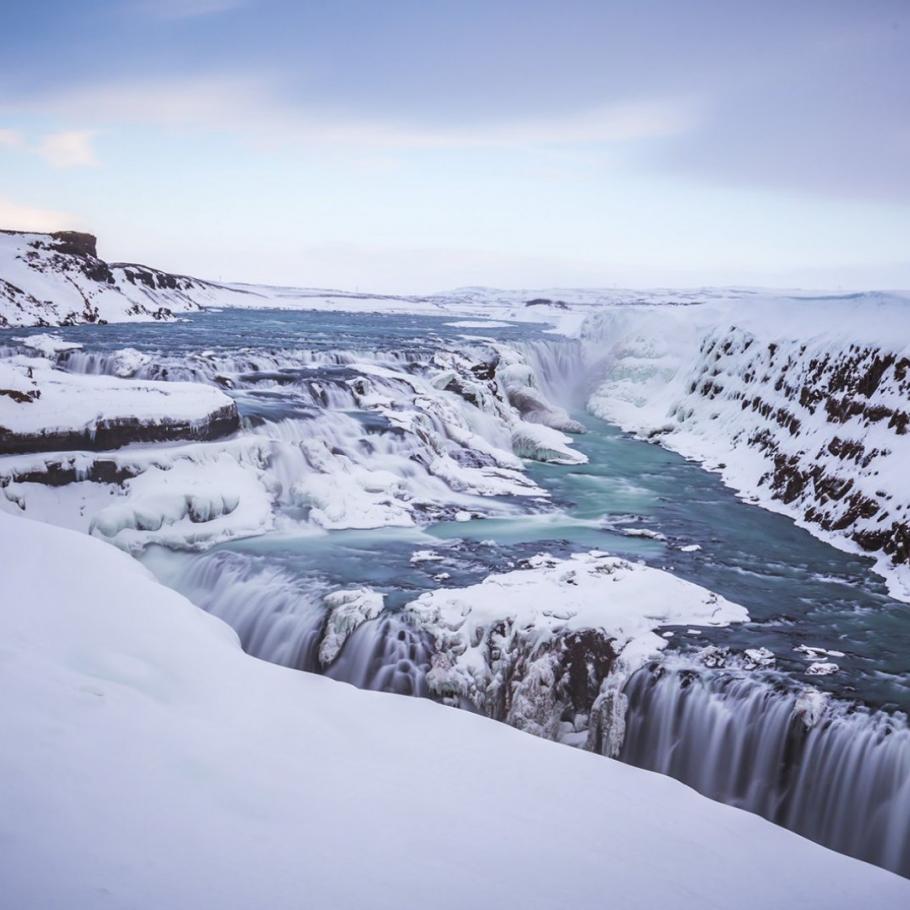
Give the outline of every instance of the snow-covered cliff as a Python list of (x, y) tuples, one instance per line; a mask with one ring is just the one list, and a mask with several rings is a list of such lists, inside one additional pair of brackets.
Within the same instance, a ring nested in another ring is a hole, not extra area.
[(581, 331), (594, 390), (588, 405), (594, 413), (720, 471), (728, 483), (759, 504), (784, 512), (835, 545), (874, 554), (897, 595), (910, 598), (910, 482), (907, 475), (910, 453), (910, 299), (895, 295), (866, 294), (827, 298), (744, 298), (733, 303), (671, 308), (643, 306), (606, 308), (588, 319)]
[(96, 238), (89, 234), (68, 231), (51, 234), (0, 231), (0, 326), (63, 325), (171, 318), (175, 313), (197, 310), (214, 302), (226, 293), (223, 288), (194, 278), (173, 274), (141, 265), (106, 262), (97, 255)]

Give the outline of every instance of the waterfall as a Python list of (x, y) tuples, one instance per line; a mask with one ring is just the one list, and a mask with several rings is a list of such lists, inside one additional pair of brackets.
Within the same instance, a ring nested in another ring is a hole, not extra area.
[(387, 612), (356, 627), (330, 666), (322, 667), (318, 654), (324, 635), (328, 611), (324, 598), (329, 586), (314, 578), (301, 579), (264, 559), (226, 551), (184, 557), (158, 547), (145, 553), (143, 561), (163, 583), (181, 592), (201, 608), (223, 620), (234, 629), (245, 652), (264, 660), (303, 671), (318, 672), (366, 689), (421, 696), (427, 696), (426, 676), (433, 648), (431, 636), (406, 623), (397, 613)]
[(377, 620), (364, 623), (351, 636), (340, 655), (324, 673), (331, 678), (351, 683), (362, 688), (405, 695), (428, 696), (426, 674), (429, 669), (433, 646), (431, 637), (406, 624), (394, 614), (385, 614)]
[(153, 548), (144, 555), (143, 561), (162, 582), (184, 594), (198, 606), (221, 619), (235, 630), (245, 651), (253, 656), (294, 669), (315, 671), (319, 669), (318, 654), (326, 613), (322, 599), (327, 589), (316, 581), (302, 585), (281, 569), (262, 560), (224, 551), (198, 556), (181, 556), (162, 548)]
[(403, 370), (429, 362), (430, 354), (412, 351), (389, 351), (334, 349), (280, 349), (242, 348), (204, 351), (190, 350), (173, 353), (160, 350), (141, 351), (128, 347), (105, 351), (76, 349), (59, 352), (54, 357), (55, 366), (68, 372), (159, 380), (205, 382), (220, 382), (227, 376), (243, 385), (286, 371), (325, 368), (343, 368), (359, 363), (386, 365)]
[(902, 714), (893, 716), (830, 699), (813, 690), (799, 692), (745, 674), (707, 673), (653, 664), (634, 673), (624, 688), (628, 703), (625, 740), (619, 758), (630, 764), (673, 776), (706, 796), (753, 812), (831, 848), (910, 876), (910, 731)]
[(578, 410), (584, 407), (589, 381), (588, 354), (578, 339), (558, 338), (526, 341), (516, 345), (533, 371), (538, 387), (550, 401), (570, 410)]

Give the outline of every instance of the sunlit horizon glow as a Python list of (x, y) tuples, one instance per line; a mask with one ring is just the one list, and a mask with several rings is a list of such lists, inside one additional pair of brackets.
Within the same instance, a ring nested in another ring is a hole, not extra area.
[(822, 288), (908, 288), (910, 283), (910, 8), (903, 0), (736, 4), (718, 0), (626, 2), (369, 3), (268, 0), (91, 0), (9, 5), (0, 44), (0, 227), (34, 230), (73, 228), (97, 233), (102, 255), (217, 279), (421, 293), (469, 284), (514, 287), (755, 285)]

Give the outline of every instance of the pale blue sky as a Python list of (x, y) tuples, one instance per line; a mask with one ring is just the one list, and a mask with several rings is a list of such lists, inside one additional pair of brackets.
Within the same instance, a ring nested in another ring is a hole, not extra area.
[(31, 228), (79, 227), (99, 234), (102, 254), (217, 278), (414, 292), (477, 283), (509, 286), (719, 284), (910, 287), (910, 4), (905, 0), (750, 2), (731, 0), (641, 0), (625, 2), (390, 2), (247, 0), (48, 0), (40, 4), (5, 2), (0, 45), (0, 226)]

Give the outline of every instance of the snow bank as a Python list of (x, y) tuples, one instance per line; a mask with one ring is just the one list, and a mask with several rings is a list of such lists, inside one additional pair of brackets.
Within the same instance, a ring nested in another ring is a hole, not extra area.
[(537, 461), (568, 465), (588, 463), (587, 455), (570, 448), (572, 439), (562, 432), (540, 424), (534, 424), (523, 421), (516, 424), (512, 432), (512, 448), (520, 456)]
[(0, 752), (2, 872), (5, 900), (15, 907), (334, 907), (468, 906), (595, 907), (608, 900), (624, 907), (699, 908), (732, 894), (741, 908), (861, 906), (871, 893), (881, 909), (907, 906), (910, 883), (882, 870), (839, 856), (749, 814), (711, 802), (672, 780), (517, 733), (507, 727), (421, 700), (371, 693), (248, 658), (239, 650), (234, 632), (151, 579), (136, 562), (93, 539), (29, 521), (0, 517), (3, 598), (0, 607), (5, 656), (0, 663), (0, 714), (6, 745)]
[(82, 344), (75, 342), (67, 342), (58, 335), (43, 333), (24, 337), (14, 336), (13, 340), (48, 357), (64, 352), (82, 349)]
[(137, 552), (152, 544), (178, 548), (201, 548), (234, 538), (261, 534), (274, 527), (272, 499), (256, 474), (226, 453), (211, 452), (212, 457), (200, 462), (187, 459), (177, 460), (163, 467), (151, 464), (137, 476), (124, 482), (122, 491), (90, 518), (89, 532), (131, 552)]

